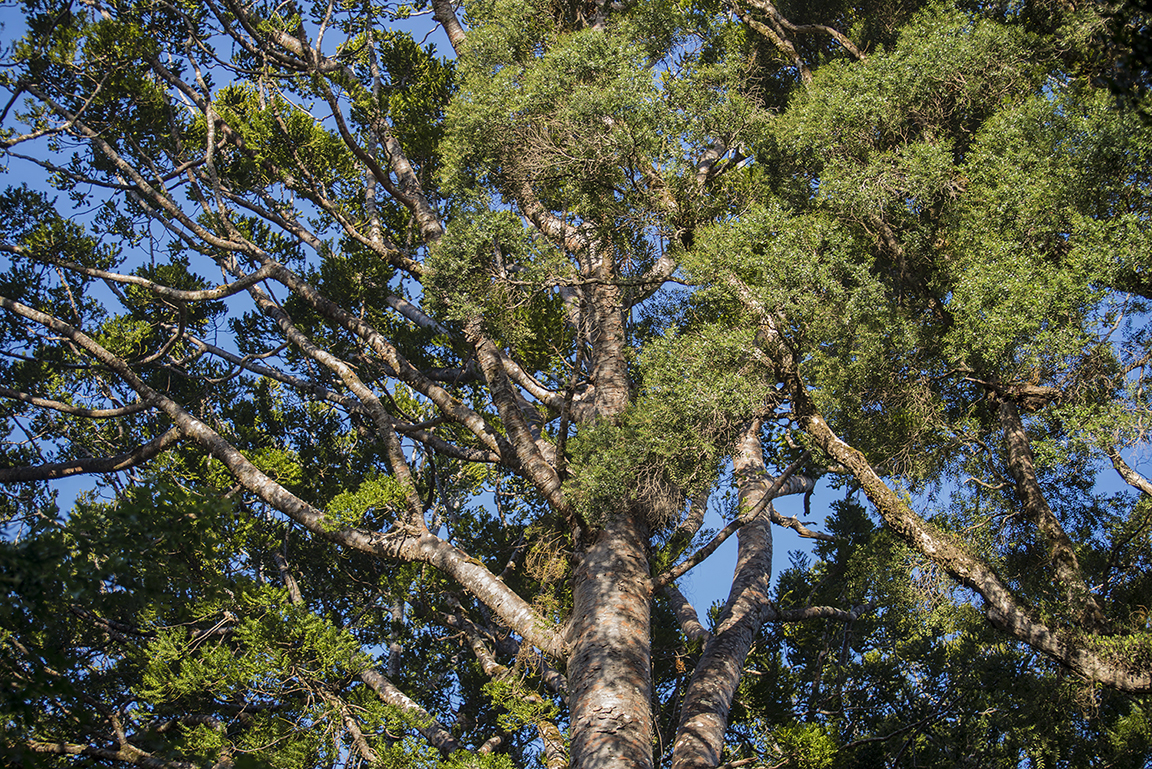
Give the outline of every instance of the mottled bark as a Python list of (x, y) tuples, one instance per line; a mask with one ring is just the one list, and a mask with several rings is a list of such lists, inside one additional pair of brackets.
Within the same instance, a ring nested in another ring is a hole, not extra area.
[(763, 512), (766, 496), (769, 490), (759, 437), (760, 424), (757, 420), (746, 430), (733, 457), (734, 471), (739, 483), (740, 508), (743, 512), (761, 508), (761, 514), (740, 528), (737, 564), (728, 599), (714, 633), (707, 643), (687, 688), (681, 714), (681, 720), (674, 746), (672, 769), (690, 769), (719, 766), (731, 705), (740, 680), (744, 662), (770, 607), (772, 545), (770, 524)]
[(579, 554), (574, 576), (573, 615), (570, 631), (571, 653), (568, 663), (572, 766), (582, 769), (646, 769), (652, 766), (653, 728), (651, 713), (650, 582), (647, 555), (647, 531), (642, 511), (626, 510), (613, 515), (599, 531), (593, 532)]
[(451, 0), (432, 0), (433, 14), (434, 19), (442, 26), (457, 55), (461, 54), (466, 37), (465, 33), (458, 20)]
[(475, 317), (466, 325), (466, 337), (475, 350), (494, 402), (503, 420), (520, 466), (525, 474), (554, 509), (564, 514), (569, 514), (569, 506), (561, 488), (561, 480), (553, 467), (541, 451), (522, 412), (517, 398), (495, 344), (481, 333), (481, 320)]
[(1086, 585), (1073, 545), (1048, 503), (1037, 479), (1034, 460), (1027, 433), (1015, 404), (1009, 399), (997, 397), (997, 411), (1004, 438), (1008, 469), (1016, 483), (1016, 491), (1028, 519), (1041, 533), (1058, 581), (1062, 587), (1069, 605), (1085, 627), (1094, 630), (1103, 630), (1107, 624), (1103, 612)]
[(675, 584), (668, 584), (662, 589), (668, 601), (669, 606), (676, 618), (679, 626), (685, 637), (690, 642), (699, 641), (707, 641), (711, 636), (711, 632), (700, 623), (697, 611), (680, 591)]
[(595, 386), (595, 401), (598, 414), (605, 416), (613, 416), (622, 412), (629, 402), (629, 382), (625, 352), (624, 320), (619, 286), (598, 284), (591, 289), (594, 318), (594, 331), (592, 335), (592, 380)]
[(1110, 446), (1105, 449), (1106, 454), (1121, 477), (1127, 484), (1147, 495), (1152, 497), (1152, 482), (1137, 472), (1126, 463), (1120, 453), (1118, 447)]
[(1035, 618), (1018, 602), (1008, 587), (986, 563), (972, 554), (960, 540), (925, 521), (913, 512), (904, 501), (881, 480), (861, 453), (837, 437), (805, 398), (805, 414), (799, 421), (826, 453), (849, 469), (859, 482), (864, 493), (875, 506), (890, 528), (916, 550), (941, 567), (960, 583), (976, 591), (986, 601), (985, 614), (993, 625), (1076, 671), (1089, 680), (1129, 692), (1152, 692), (1152, 671), (1131, 669), (1103, 658), (1098, 654), (1063, 637)]

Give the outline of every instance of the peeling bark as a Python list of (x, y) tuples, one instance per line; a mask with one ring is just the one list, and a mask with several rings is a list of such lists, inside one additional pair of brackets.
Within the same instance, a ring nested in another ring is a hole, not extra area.
[(570, 633), (572, 651), (568, 663), (572, 766), (584, 769), (649, 769), (653, 764), (653, 725), (651, 711), (650, 583), (647, 556), (647, 534), (643, 511), (626, 510), (610, 518), (601, 530), (592, 533), (579, 558), (574, 576), (573, 617)]

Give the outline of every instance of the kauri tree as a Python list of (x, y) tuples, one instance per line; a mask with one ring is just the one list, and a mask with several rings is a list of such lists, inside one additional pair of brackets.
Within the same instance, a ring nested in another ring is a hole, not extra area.
[[(1, 145), (11, 182), (0, 198), (0, 418), (4, 419), (0, 619), (0, 748), (12, 765), (191, 767), (382, 765), (597, 767), (1142, 765), (1152, 743), (1147, 696), (1152, 690), (1152, 484), (1139, 467), (1148, 445), (1152, 278), (1152, 135), (1146, 121), (1148, 18), (1140, 6), (1099, 2), (649, 0), (439, 0), (399, 6), (368, 0), (24, 0), (6, 33)], [(692, 608), (676, 584), (732, 534), (739, 550), (728, 599), (707, 613)], [(815, 554), (771, 582), (772, 525), (821, 540)], [(797, 492), (836, 500), (819, 532), (773, 511), (773, 498)], [(60, 511), (51, 482), (80, 476), (94, 489)], [(720, 531), (703, 527), (708, 506), (726, 516)], [(436, 28), (452, 51), (419, 40)]]

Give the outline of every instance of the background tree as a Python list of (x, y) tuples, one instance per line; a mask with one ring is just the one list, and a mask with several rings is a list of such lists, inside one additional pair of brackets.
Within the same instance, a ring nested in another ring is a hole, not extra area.
[[(770, 765), (1017, 765), (1053, 760), (1140, 764), (1151, 741), (1145, 698), (1152, 686), (1149, 481), (1132, 466), (1148, 419), (1149, 132), (1139, 119), (1138, 8), (1095, 5), (662, 3), (433, 2), (430, 12), (456, 53), (445, 59), (404, 31), (408, 5), (25, 2), (25, 33), (7, 56), (3, 143), (8, 161), (37, 166), (59, 194), (13, 185), (1, 200), (5, 428), (4, 751), (13, 762), (184, 766), (468, 763), (560, 767)], [(729, 598), (703, 621), (675, 584), (733, 533), (740, 548)], [(839, 511), (821, 535), (771, 509), (775, 496), (811, 492), (822, 475)], [(816, 564), (798, 563), (771, 593), (772, 522), (823, 540)], [(106, 490), (61, 516), (44, 481), (94, 473)], [(702, 530), (708, 501), (728, 517), (719, 533)], [(1104, 469), (1135, 489), (1104, 492)], [(1048, 698), (1016, 711), (1027, 685)], [(1126, 77), (1136, 108), (1108, 88)]]

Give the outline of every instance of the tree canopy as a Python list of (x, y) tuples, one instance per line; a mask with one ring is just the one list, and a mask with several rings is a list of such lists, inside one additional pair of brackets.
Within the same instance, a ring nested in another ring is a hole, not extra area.
[[(1144, 767), (1152, 749), (1152, 482), (1146, 474), (1152, 346), (1152, 128), (1148, 105), (1148, 10), (1133, 2), (656, 0), (421, 0), (415, 3), (200, 0), (24, 0), (4, 55), (0, 145), (12, 182), (0, 196), (0, 522), (0, 755), (14, 766), (273, 767), (955, 767)], [(676, 585), (732, 536), (739, 550), (727, 600), (694, 608)], [(822, 495), (834, 511), (822, 524), (779, 515), (771, 501), (786, 494)], [(817, 539), (815, 553), (772, 575), (773, 533)], [(79, 477), (92, 489), (60, 509), (55, 482)], [(451, 51), (426, 42), (435, 27)]]

